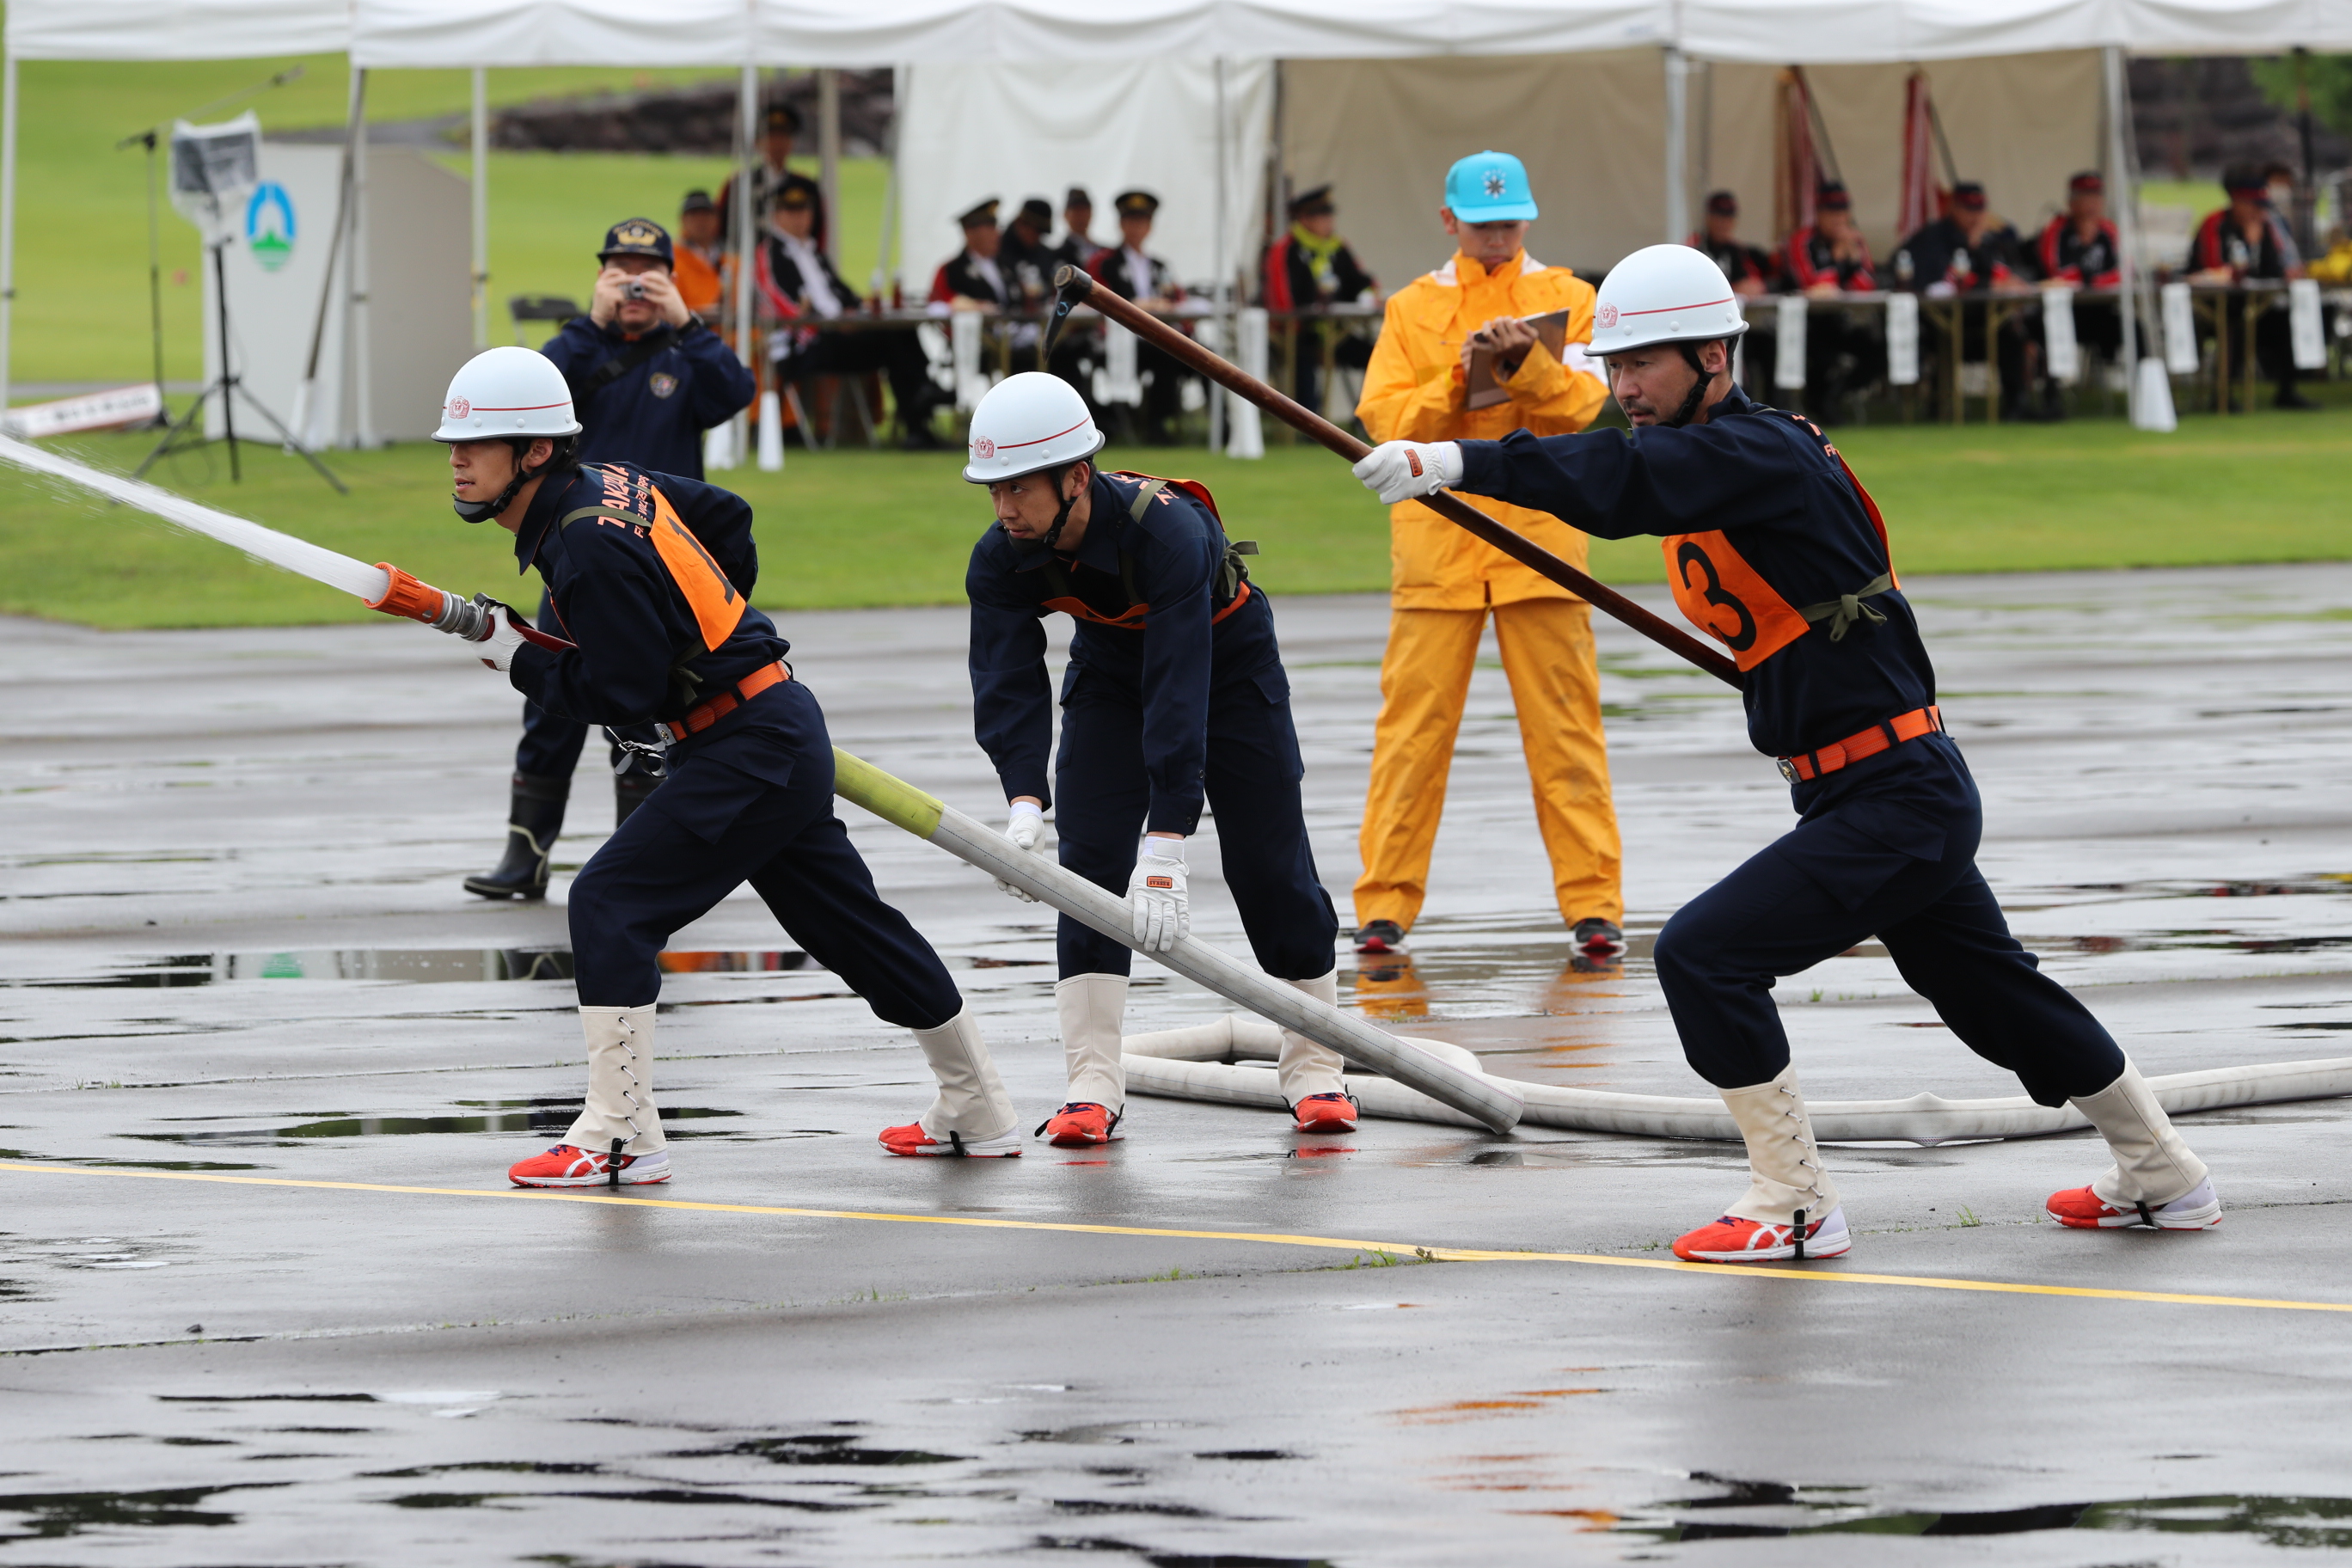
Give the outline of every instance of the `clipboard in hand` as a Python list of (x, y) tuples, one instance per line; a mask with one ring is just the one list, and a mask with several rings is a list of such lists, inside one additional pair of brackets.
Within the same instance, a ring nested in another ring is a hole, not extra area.
[[(1509, 401), (1510, 393), (1496, 375), (1496, 354), (1485, 346), (1474, 346), (1465, 375), (1465, 408), (1475, 410)], [(1564, 358), (1565, 337), (1570, 312), (1565, 309), (1524, 320), (1536, 331), (1538, 342), (1556, 360)]]

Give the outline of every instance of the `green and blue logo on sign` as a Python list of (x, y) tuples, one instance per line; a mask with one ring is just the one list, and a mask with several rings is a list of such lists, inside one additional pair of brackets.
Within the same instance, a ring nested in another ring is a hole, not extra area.
[(294, 207), (287, 189), (278, 182), (266, 181), (257, 185), (248, 202), (245, 216), (245, 236), (256, 261), (267, 271), (279, 271), (291, 258), (297, 229)]

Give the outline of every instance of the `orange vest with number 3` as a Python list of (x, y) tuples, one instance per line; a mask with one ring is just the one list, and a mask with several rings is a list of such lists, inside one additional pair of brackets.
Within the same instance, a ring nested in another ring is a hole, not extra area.
[[(1692, 624), (1724, 643), (1744, 674), (1804, 636), (1812, 624), (1741, 556), (1724, 531), (1667, 535), (1662, 542), (1670, 584), (1678, 606)], [(1874, 526), (1893, 574), (1886, 529), (1879, 508), (1835, 447), (1824, 443), (1824, 452), (1836, 458)], [(1818, 437), (1819, 428), (1806, 425)]]

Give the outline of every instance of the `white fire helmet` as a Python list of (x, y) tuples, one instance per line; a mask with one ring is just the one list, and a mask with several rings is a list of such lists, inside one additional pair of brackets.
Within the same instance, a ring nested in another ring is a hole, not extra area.
[(961, 473), (969, 482), (985, 485), (1091, 458), (1107, 443), (1078, 392), (1060, 377), (1046, 373), (1030, 372), (1011, 375), (988, 391), (973, 412), (969, 427), (969, 459)]
[(1633, 252), (1609, 271), (1598, 289), (1592, 334), (1587, 352), (1597, 359), (1660, 344), (1734, 339), (1748, 330), (1739, 301), (1721, 268), (1702, 250), (1685, 245), (1661, 243)]
[(454, 376), (444, 401), (441, 422), (431, 438), (443, 443), (541, 437), (558, 437), (577, 435), (583, 428), (575, 417), (570, 388), (563, 375), (545, 355), (528, 348), (512, 345), (491, 348), (469, 360)]

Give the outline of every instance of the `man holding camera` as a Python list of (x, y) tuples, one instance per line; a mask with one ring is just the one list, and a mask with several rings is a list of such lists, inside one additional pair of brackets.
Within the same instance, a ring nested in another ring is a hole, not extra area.
[[(589, 314), (572, 319), (541, 351), (567, 382), (581, 425), (580, 457), (583, 462), (622, 461), (656, 473), (701, 479), (701, 435), (749, 405), (755, 394), (754, 377), (721, 340), (688, 309), (676, 286), (672, 237), (650, 219), (633, 216), (607, 230)], [(517, 750), (506, 850), (495, 869), (465, 879), (465, 890), (486, 898), (534, 900), (546, 896), (552, 847), (564, 817), (572, 777), (586, 740), (586, 725), (525, 703), (522, 739)], [(657, 782), (636, 765), (622, 771), (628, 753), (614, 746), (615, 824), (625, 821)], [(539, 616), (542, 630), (563, 635), (544, 598)]]

